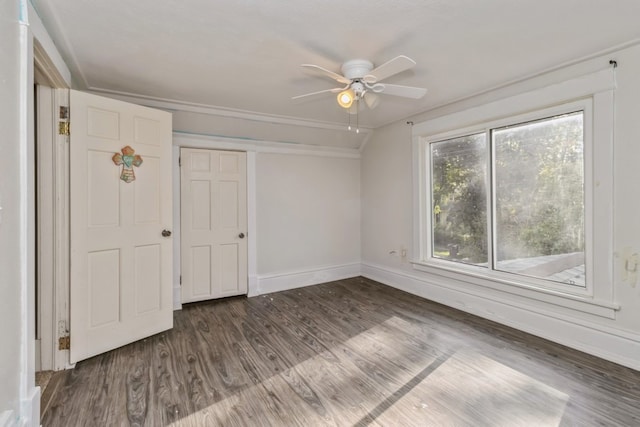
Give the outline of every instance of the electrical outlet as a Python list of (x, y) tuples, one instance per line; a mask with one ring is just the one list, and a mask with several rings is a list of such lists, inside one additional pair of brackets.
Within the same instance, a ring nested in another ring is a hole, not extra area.
[(640, 263), (640, 256), (637, 252), (633, 252), (633, 249), (630, 247), (624, 247), (622, 251), (622, 255), (621, 259), (622, 269), (621, 274), (623, 282), (629, 283), (631, 287), (635, 287), (637, 282), (639, 265)]
[(630, 283), (631, 287), (635, 287), (637, 282), (638, 272), (638, 265), (640, 261), (639, 253), (633, 253), (625, 259), (625, 269), (627, 274), (628, 282)]

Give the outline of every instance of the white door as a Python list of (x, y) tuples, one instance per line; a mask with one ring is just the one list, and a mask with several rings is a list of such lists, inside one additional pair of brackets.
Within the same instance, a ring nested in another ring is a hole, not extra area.
[(247, 294), (247, 208), (246, 153), (240, 152), (182, 148), (181, 153), (181, 252), (182, 302), (184, 303), (243, 294)]
[(169, 113), (76, 91), (70, 91), (71, 136), (70, 141), (70, 205), (71, 239), (70, 328), (71, 340), (70, 359), (73, 363), (171, 328), (173, 323), (172, 310), (172, 240), (169, 236), (172, 223), (171, 174), (171, 145), (172, 119)]

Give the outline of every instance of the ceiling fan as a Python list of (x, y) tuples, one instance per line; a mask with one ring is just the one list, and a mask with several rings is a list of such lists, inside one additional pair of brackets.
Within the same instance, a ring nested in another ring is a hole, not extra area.
[[(308, 70), (337, 81), (345, 86), (305, 94), (292, 97), (294, 101), (331, 93), (337, 93), (337, 101), (340, 106), (355, 114), (360, 100), (364, 100), (365, 104), (372, 109), (378, 105), (380, 100), (378, 94), (383, 94), (418, 99), (422, 97), (427, 93), (427, 89), (423, 88), (382, 83), (380, 81), (416, 66), (416, 62), (404, 55), (400, 55), (375, 68), (370, 61), (361, 59), (348, 60), (341, 67), (342, 75), (333, 72), (317, 65), (309, 64), (300, 65)], [(356, 109), (352, 108), (355, 104)]]

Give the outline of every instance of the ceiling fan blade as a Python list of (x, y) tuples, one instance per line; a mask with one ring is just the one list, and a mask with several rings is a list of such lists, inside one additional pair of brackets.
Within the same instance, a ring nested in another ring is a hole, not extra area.
[(380, 98), (376, 93), (368, 91), (364, 94), (364, 99), (365, 103), (369, 109), (373, 109), (376, 108), (380, 101)]
[(384, 89), (380, 92), (387, 95), (399, 96), (402, 97), (417, 99), (421, 98), (427, 93), (427, 89), (423, 88), (407, 86), (390, 84), (384, 84)]
[(375, 83), (396, 74), (409, 69), (415, 66), (416, 62), (404, 55), (400, 55), (390, 60), (374, 69), (362, 79), (367, 83)]
[(341, 75), (314, 64), (302, 64), (301, 66), (308, 70), (320, 75), (328, 77), (337, 81), (344, 84), (350, 84), (352, 80), (350, 80), (345, 77)]
[(331, 88), (333, 89), (328, 89), (320, 91), (305, 94), (301, 95), (295, 96), (291, 98), (293, 101), (297, 101), (301, 100), (305, 98), (310, 98), (325, 94), (326, 93), (336, 93), (340, 92), (345, 89), (343, 88)]

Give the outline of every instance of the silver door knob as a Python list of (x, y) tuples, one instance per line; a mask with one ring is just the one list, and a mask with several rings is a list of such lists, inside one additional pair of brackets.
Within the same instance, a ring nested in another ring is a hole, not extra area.
[(172, 233), (170, 230), (164, 229), (163, 231), (162, 229), (161, 235), (164, 237), (170, 237)]
[(241, 240), (242, 239), (245, 237), (245, 234), (241, 232), (238, 236)]

